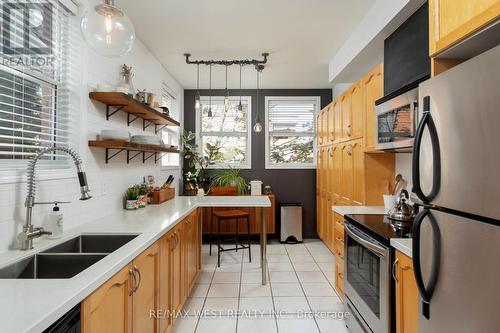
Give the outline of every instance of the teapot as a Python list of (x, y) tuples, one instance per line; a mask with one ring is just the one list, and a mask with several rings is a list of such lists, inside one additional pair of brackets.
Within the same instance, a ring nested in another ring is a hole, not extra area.
[(409, 195), (407, 191), (403, 189), (400, 194), (396, 201), (395, 205), (392, 209), (388, 214), (389, 219), (405, 222), (412, 222), (415, 216), (413, 206), (407, 203), (408, 199), (409, 199)]

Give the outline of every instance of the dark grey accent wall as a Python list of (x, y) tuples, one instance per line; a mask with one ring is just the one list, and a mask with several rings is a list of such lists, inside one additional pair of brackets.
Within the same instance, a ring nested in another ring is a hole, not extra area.
[[(249, 180), (261, 180), (266, 185), (270, 185), (275, 193), (277, 210), (276, 215), (277, 223), (279, 226), (279, 204), (287, 202), (299, 202), (304, 204), (304, 215), (303, 232), (305, 238), (317, 237), (316, 230), (316, 170), (312, 169), (265, 169), (265, 134), (263, 130), (261, 133), (252, 133), (252, 168), (241, 170), (241, 175)], [(252, 117), (254, 122), (258, 111), (262, 124), (265, 118), (265, 96), (321, 96), (321, 109), (332, 101), (332, 89), (282, 89), (260, 90), (258, 106), (256, 90), (251, 89), (241, 91), (242, 96), (252, 96)], [(185, 90), (184, 101), (184, 129), (195, 132), (195, 119), (194, 100), (195, 90)], [(211, 92), (213, 96), (223, 96), (223, 90), (215, 90)], [(208, 96), (208, 90), (200, 90), (201, 96)], [(229, 95), (239, 95), (239, 90), (231, 90)]]

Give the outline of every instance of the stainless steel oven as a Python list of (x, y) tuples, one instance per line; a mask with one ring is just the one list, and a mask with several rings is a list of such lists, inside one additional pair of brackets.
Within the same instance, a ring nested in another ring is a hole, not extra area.
[(345, 268), (344, 281), (347, 307), (351, 312), (352, 316), (347, 319), (346, 323), (351, 333), (365, 332), (382, 333), (390, 332), (390, 254), (389, 248), (376, 240), (363, 231), (346, 221), (345, 226)]
[(385, 150), (391, 150), (405, 148), (409, 148), (413, 146), (413, 140), (415, 132), (418, 109), (418, 87), (380, 104), (376, 108), (376, 131), (378, 147)]

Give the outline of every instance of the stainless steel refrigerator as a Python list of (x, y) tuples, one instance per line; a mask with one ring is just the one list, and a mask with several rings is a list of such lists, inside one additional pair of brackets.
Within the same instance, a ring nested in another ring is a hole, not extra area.
[(413, 150), (413, 187), (417, 202), (422, 205), (414, 223), (413, 240), (413, 260), (415, 275), (420, 294), (419, 307), (419, 332), (426, 333), (460, 332), (485, 333), (500, 331), (500, 45), (463, 63), (444, 73), (421, 84), (419, 88), (419, 106), (421, 113)]

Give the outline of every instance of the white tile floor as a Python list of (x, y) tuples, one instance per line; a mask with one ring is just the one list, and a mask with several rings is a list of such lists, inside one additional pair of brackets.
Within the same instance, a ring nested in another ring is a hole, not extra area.
[(216, 267), (217, 257), (216, 250), (209, 257), (207, 244), (202, 247), (202, 270), (195, 286), (183, 309), (184, 316), (176, 320), (172, 333), (201, 333), (205, 332), (232, 333), (256, 332), (261, 333), (293, 332), (308, 333), (348, 333), (344, 321), (340, 318), (344, 310), (340, 299), (333, 288), (334, 264), (334, 257), (320, 240), (305, 240), (304, 244), (284, 245), (274, 242), (268, 243), (268, 255), (269, 283), (265, 286), (261, 285), (259, 244), (252, 245), (252, 263), (248, 263), (248, 250), (222, 253), (221, 268)]

